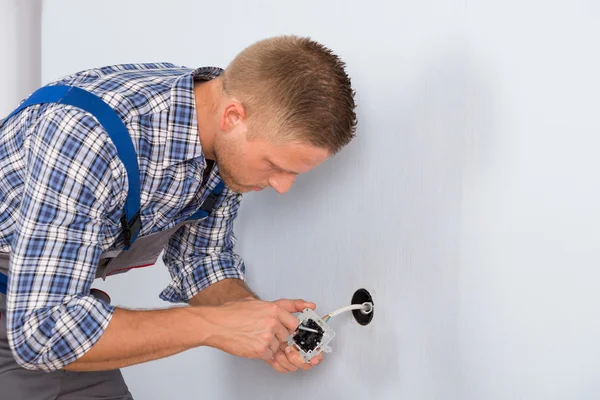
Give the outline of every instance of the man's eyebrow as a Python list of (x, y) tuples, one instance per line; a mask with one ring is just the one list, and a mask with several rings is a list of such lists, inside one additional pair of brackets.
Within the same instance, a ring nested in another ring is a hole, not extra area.
[(299, 173), (297, 172), (285, 169), (275, 164), (273, 161), (269, 160), (267, 161), (276, 169), (282, 172), (291, 173), (289, 174), (299, 175)]

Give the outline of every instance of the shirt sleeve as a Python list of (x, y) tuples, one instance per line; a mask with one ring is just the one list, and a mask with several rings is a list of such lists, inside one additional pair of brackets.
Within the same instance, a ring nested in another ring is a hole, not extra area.
[(222, 194), (223, 200), (218, 200), (215, 208), (207, 218), (193, 223), (183, 225), (170, 239), (163, 255), (163, 261), (168, 268), (172, 279), (167, 288), (162, 291), (159, 298), (174, 303), (187, 302), (200, 291), (212, 284), (228, 278), (233, 278), (245, 280), (245, 266), (241, 257), (234, 252), (236, 238), (233, 231), (233, 227), (241, 201), (242, 195), (228, 191)]
[(116, 149), (107, 143), (109, 138), (91, 116), (75, 108), (67, 108), (48, 113), (38, 122), (25, 142), (24, 183), (21, 204), (11, 250), (7, 299), (7, 330), (9, 344), (16, 361), (26, 369), (50, 372), (61, 369), (86, 353), (99, 339), (108, 325), (114, 311), (112, 307), (90, 295), (91, 284), (94, 279), (101, 250), (106, 214), (120, 197), (114, 194), (118, 167)]

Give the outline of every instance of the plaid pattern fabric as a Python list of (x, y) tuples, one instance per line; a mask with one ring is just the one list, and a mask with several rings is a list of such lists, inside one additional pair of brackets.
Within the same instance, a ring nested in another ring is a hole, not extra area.
[[(120, 219), (127, 191), (126, 170), (107, 134), (92, 116), (74, 107), (55, 104), (44, 104), (28, 108), (5, 123), (0, 130), (0, 253), (11, 253), (7, 308), (8, 337), (18, 363), (28, 369), (57, 370), (79, 358), (95, 344), (106, 328), (115, 309), (91, 296), (90, 291), (101, 252), (122, 243)], [(194, 213), (220, 180), (216, 164), (203, 186), (202, 181), (206, 165), (198, 135), (193, 87), (195, 80), (211, 80), (223, 71), (210, 67), (194, 70), (165, 63), (119, 65), (84, 71), (51, 83), (77, 86), (96, 94), (113, 107), (126, 124), (137, 152), (140, 171), (142, 236), (172, 227)], [(165, 301), (186, 302), (203, 288), (225, 278), (244, 278), (244, 262), (234, 251), (233, 225), (242, 196), (225, 188), (209, 218), (180, 228), (169, 242), (162, 257), (173, 279), (159, 296)]]

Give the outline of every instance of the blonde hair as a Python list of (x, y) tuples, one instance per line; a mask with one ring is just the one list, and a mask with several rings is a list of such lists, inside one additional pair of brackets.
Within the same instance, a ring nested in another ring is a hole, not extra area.
[(345, 63), (329, 49), (309, 38), (294, 36), (278, 36), (259, 41), (246, 48), (235, 57), (225, 70), (222, 77), (224, 93), (239, 99), (244, 107), (247, 116), (249, 137), (267, 133), (271, 139), (278, 141), (296, 141), (327, 149), (333, 155), (351, 141), (355, 134), (357, 121), (355, 112), (354, 91), (351, 86), (351, 81), (345, 70)]

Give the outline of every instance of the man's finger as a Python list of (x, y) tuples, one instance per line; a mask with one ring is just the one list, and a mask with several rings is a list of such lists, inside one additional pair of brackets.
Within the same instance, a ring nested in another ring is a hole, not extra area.
[(307, 308), (314, 310), (316, 309), (316, 303), (308, 302), (302, 299), (281, 299), (275, 302), (282, 308), (291, 313), (300, 312)]
[(313, 365), (313, 366), (321, 363), (323, 359), (323, 355), (322, 353), (314, 357), (310, 360), (310, 364)]
[(279, 325), (275, 330), (275, 335), (278, 340), (281, 344), (287, 343), (288, 338), (290, 334), (283, 325)]
[(265, 353), (260, 356), (263, 360), (269, 361), (273, 359), (274, 353), (270, 344), (269, 347), (265, 352)]
[(311, 364), (305, 362), (301, 355), (300, 357), (299, 352), (291, 347), (287, 347), (285, 351), (287, 358), (288, 361), (293, 365), (304, 370), (305, 370), (309, 371), (312, 366)]
[(280, 350), (275, 354), (274, 358), (274, 362), (275, 362), (279, 363), (282, 367), (291, 372), (295, 372), (298, 368), (291, 363), (287, 358), (286, 354), (282, 351)]
[(289, 372), (289, 371), (282, 366), (281, 366), (279, 362), (272, 360), (266, 360), (266, 362), (270, 365), (277, 371), (283, 374), (285, 374)]
[(279, 314), (279, 320), (288, 331), (289, 334), (293, 333), (297, 328), (299, 325), (300, 321), (295, 316), (284, 310), (280, 310), (282, 311)]
[(272, 359), (277, 352), (278, 351), (280, 342), (275, 338), (273, 338), (269, 344), (269, 347), (272, 353), (272, 357), (271, 357)]

